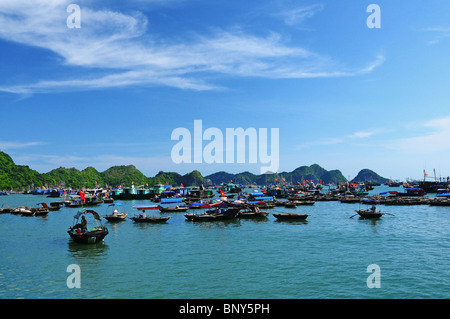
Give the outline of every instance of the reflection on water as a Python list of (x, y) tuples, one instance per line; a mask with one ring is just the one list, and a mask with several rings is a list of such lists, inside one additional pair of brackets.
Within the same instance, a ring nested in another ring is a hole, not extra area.
[(74, 257), (95, 257), (104, 255), (108, 250), (109, 248), (107, 244), (103, 241), (98, 243), (90, 244), (83, 244), (77, 243), (69, 239), (68, 242), (68, 252)]

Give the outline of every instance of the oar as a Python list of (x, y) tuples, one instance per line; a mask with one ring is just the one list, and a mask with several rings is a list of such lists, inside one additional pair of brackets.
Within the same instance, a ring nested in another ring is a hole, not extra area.
[(384, 213), (382, 214), (387, 214), (392, 216), (396, 216), (393, 214), (388, 213)]
[(356, 214), (352, 216), (349, 218), (353, 218), (355, 216), (359, 214)]

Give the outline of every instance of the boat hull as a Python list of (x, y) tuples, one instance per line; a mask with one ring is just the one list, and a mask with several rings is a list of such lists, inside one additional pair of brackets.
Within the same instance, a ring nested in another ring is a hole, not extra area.
[(274, 217), (278, 219), (276, 220), (304, 220), (311, 215), (306, 214), (302, 214), (286, 213), (276, 213), (278, 214), (273, 214)]
[(164, 223), (172, 217), (170, 216), (162, 216), (160, 217), (144, 217), (146, 218), (140, 217), (132, 217), (131, 219), (136, 222), (139, 223)]
[(124, 214), (119, 214), (115, 216), (113, 215), (108, 215), (104, 216), (105, 219), (111, 222), (114, 221), (121, 221), (125, 220), (125, 218), (129, 215), (126, 213), (122, 213)]
[(77, 243), (84, 244), (94, 244), (103, 241), (106, 236), (107, 236), (109, 232), (107, 228), (103, 227), (103, 228), (94, 231), (90, 231), (82, 233), (78, 233), (74, 230), (69, 230), (68, 233), (73, 241)]
[(240, 209), (236, 208), (231, 208), (222, 213), (217, 214), (215, 213), (209, 213), (201, 214), (189, 213), (184, 215), (188, 221), (213, 221), (228, 220), (232, 219), (236, 217)]
[(367, 219), (373, 219), (382, 217), (383, 213), (381, 212), (372, 212), (368, 210), (358, 210), (355, 212), (357, 212), (360, 217), (360, 218)]

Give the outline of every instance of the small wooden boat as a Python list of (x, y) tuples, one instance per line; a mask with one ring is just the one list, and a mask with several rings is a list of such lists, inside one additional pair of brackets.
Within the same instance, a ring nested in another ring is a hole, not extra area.
[[(48, 207), (50, 211), (56, 211), (60, 209), (64, 206), (64, 202), (62, 201), (58, 201), (56, 202), (51, 202), (49, 207), (48, 205)], [(42, 203), (40, 204), (44, 206), (42, 207), (46, 207), (43, 205), (46, 203)]]
[(287, 213), (274, 213), (273, 216), (279, 220), (304, 220), (311, 215), (305, 214)]
[(170, 216), (148, 216), (144, 217), (140, 216), (136, 216), (129, 218), (136, 222), (139, 223), (164, 223), (172, 217)]
[[(109, 233), (108, 229), (101, 224), (101, 217), (95, 211), (91, 210), (84, 210), (78, 211), (74, 218), (74, 225), (67, 231), (72, 240), (77, 243), (88, 244), (92, 244), (97, 243), (103, 241), (108, 234)], [(96, 222), (96, 226), (88, 228), (88, 227), (78, 223), (80, 216), (89, 214), (90, 213), (92, 214)], [(100, 225), (99, 225), (97, 221), (100, 221)]]
[(32, 208), (30, 209), (33, 216), (43, 216), (48, 214), (50, 210), (49, 209), (48, 207), (38, 207), (36, 208)]
[(184, 212), (188, 210), (190, 208), (187, 206), (178, 206), (178, 205), (175, 207), (163, 207), (159, 208), (160, 212)]
[(290, 201), (289, 202), (285, 202), (284, 207), (289, 208), (296, 208), (297, 206), (298, 205), (294, 202)]
[(201, 214), (189, 213), (184, 215), (188, 221), (210, 221), (229, 220), (235, 218), (238, 213), (240, 209), (240, 208), (233, 207), (222, 211), (214, 211), (210, 210), (205, 213)]
[[(363, 209), (355, 210), (360, 217), (361, 218), (365, 219), (374, 218), (379, 218), (385, 214), (393, 216), (395, 216), (395, 215), (387, 213), (381, 212), (382, 211), (377, 211), (375, 206), (372, 206), (371, 209)], [(354, 215), (349, 218), (351, 218), (357, 215)]]
[(315, 203), (315, 201), (311, 200), (300, 200), (298, 201), (294, 201), (297, 206), (308, 205), (308, 206), (316, 204)]
[(360, 198), (356, 197), (344, 197), (346, 198), (342, 198), (338, 200), (342, 203), (347, 203), (351, 204), (352, 203), (356, 203), (360, 202)]
[(146, 216), (145, 213), (146, 210), (150, 210), (161, 209), (161, 205), (134, 205), (133, 207), (144, 212), (140, 215), (129, 218), (131, 219), (135, 222), (140, 223), (164, 223), (172, 217), (170, 216)]
[(5, 213), (11, 213), (12, 209), (8, 207), (9, 208), (0, 208), (0, 214)]
[(112, 208), (114, 210), (110, 213), (112, 214), (107, 214), (103, 217), (106, 219), (111, 222), (114, 221), (123, 221), (128, 215), (128, 214), (122, 211), (117, 210), (124, 205), (120, 204), (120, 203), (113, 204), (115, 203), (108, 205), (107, 212), (109, 208)]
[(25, 206), (19, 206), (11, 211), (12, 214), (19, 214), (27, 216), (27, 215), (31, 216), (32, 215), (31, 210), (29, 207)]
[(355, 210), (361, 218), (379, 218), (385, 213), (379, 212), (381, 211), (376, 211), (365, 209), (361, 209), (359, 210)]
[(261, 211), (260, 212), (259, 207), (255, 206), (256, 207), (249, 207), (248, 209), (239, 211), (237, 215), (235, 216), (238, 218), (248, 218), (246, 219), (255, 218), (265, 218), (269, 213), (270, 212)]
[(265, 218), (269, 213), (270, 212), (259, 211), (261, 212), (249, 211), (239, 211), (236, 217), (239, 218), (247, 219), (254, 218)]

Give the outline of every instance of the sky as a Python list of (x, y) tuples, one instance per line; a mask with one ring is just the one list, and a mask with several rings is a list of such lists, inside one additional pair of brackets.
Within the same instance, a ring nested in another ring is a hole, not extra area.
[[(194, 121), (202, 121), (202, 133), (211, 128), (222, 133), (221, 144), (226, 146), (226, 129), (256, 129), (258, 141), (262, 141), (259, 129), (279, 129), (277, 172), (291, 171), (300, 166), (317, 163), (328, 170), (338, 169), (350, 180), (362, 169), (368, 168), (387, 178), (403, 180), (407, 178), (422, 179), (425, 172), (445, 177), (450, 175), (450, 2), (441, 0), (420, 1), (336, 0), (313, 1), (273, 0), (264, 1), (206, 0), (91, 0), (0, 0), (0, 150), (9, 154), (17, 164), (24, 165), (43, 173), (58, 167), (83, 169), (91, 166), (102, 172), (113, 165), (134, 165), (147, 176), (153, 176), (160, 171), (175, 171), (183, 175), (197, 168), (204, 176), (219, 171), (260, 173), (262, 158), (259, 152), (256, 163), (250, 161), (250, 151), (260, 150), (261, 144), (243, 147), (248, 153), (243, 163), (234, 160), (209, 163), (202, 158), (194, 164), (194, 147), (205, 150), (210, 140), (199, 134), (201, 144), (194, 145)], [(190, 132), (192, 149), (191, 163), (176, 163), (172, 155), (173, 148), (182, 140), (173, 139), (172, 134), (178, 127)], [(377, 10), (367, 10), (370, 4), (377, 4)], [(370, 28), (370, 22), (379, 22), (379, 27)], [(274, 150), (268, 140), (268, 151)]]

